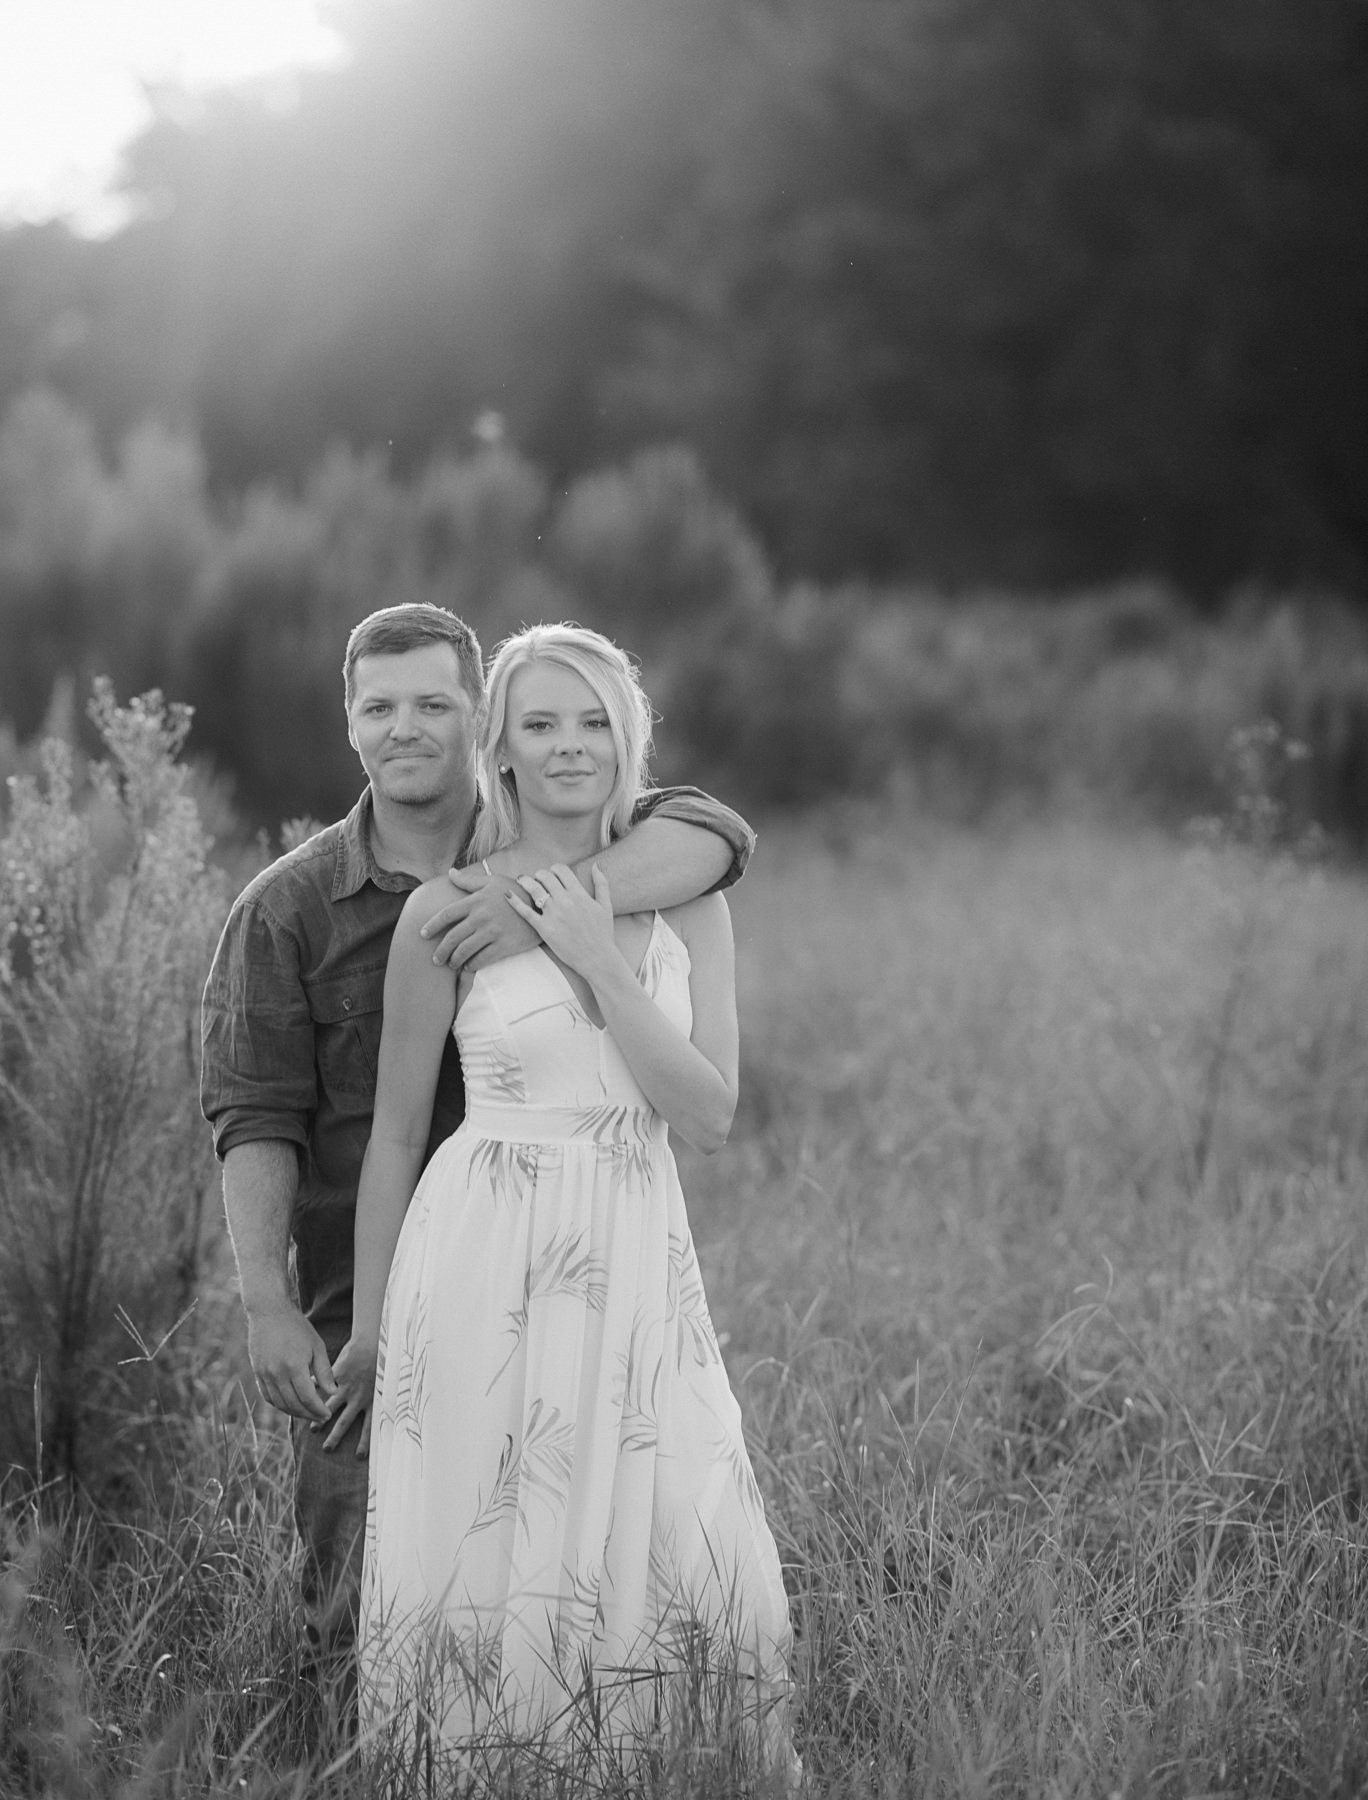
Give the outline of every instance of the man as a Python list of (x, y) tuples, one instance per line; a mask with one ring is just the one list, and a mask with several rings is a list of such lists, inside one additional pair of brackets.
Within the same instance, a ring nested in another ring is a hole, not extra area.
[[(344, 666), (348, 734), (369, 782), (351, 813), (269, 866), (238, 897), (220, 940), (203, 999), (202, 1103), (224, 1170), (225, 1204), (247, 1318), (249, 1356), (263, 1398), (291, 1416), (295, 1458), (295, 1523), (305, 1547), (304, 1598), (310, 1644), (322, 1658), (349, 1649), (353, 1632), (367, 1489), (359, 1423), (336, 1449), (324, 1445), (335, 1358), (350, 1334), (354, 1204), (373, 1108), (385, 968), (391, 935), (410, 890), (449, 870), (457, 895), (426, 931), (435, 940), (434, 961), (476, 967), (530, 947), (538, 940), (506, 902), (511, 880), (459, 868), (476, 810), (475, 745), (483, 702), (483, 675), (476, 637), (458, 617), (433, 605), (402, 605), (371, 614), (350, 634)], [(600, 856), (619, 912), (665, 908), (738, 878), (754, 840), (743, 820), (692, 789), (653, 795), (633, 831)], [(463, 1117), (464, 1095), (454, 1041), (448, 1041), (439, 1080), (428, 1154)]]

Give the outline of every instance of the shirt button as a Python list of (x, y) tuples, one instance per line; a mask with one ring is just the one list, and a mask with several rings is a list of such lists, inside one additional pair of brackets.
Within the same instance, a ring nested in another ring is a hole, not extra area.
[(344, 1011), (351, 1011), (353, 1006), (353, 999), (349, 996), (343, 998), (342, 1004)]

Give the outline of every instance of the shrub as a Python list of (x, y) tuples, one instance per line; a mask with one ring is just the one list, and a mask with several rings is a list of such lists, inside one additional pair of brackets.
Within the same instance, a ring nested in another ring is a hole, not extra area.
[(723, 618), (739, 630), (770, 595), (770, 575), (759, 544), (738, 513), (712, 489), (696, 456), (684, 446), (660, 446), (640, 452), (622, 469), (606, 470), (579, 480), (569, 492), (555, 521), (550, 548), (550, 567), (572, 593), (582, 621), (612, 634), (622, 633), (628, 648), (642, 648), (654, 641), (693, 632)]
[(106, 482), (90, 422), (49, 391), (33, 391), (16, 400), (0, 423), (0, 680), (0, 712), (14, 720), (22, 737), (38, 728), (52, 684), (64, 671), (76, 671), (83, 662), (93, 612), (88, 589), (105, 540), (109, 506)]
[(150, 421), (125, 436), (111, 467), (106, 467), (89, 421), (53, 393), (35, 389), (17, 398), (0, 424), (0, 708), (27, 734), (38, 727), (53, 684), (97, 667), (131, 690), (168, 678), (170, 622), (176, 618), (212, 548), (217, 529), (208, 505), (204, 460), (196, 440)]
[(658, 775), (669, 780), (707, 780), (737, 801), (752, 806), (799, 806), (847, 791), (853, 782), (857, 744), (842, 710), (839, 684), (847, 637), (843, 614), (824, 605), (816, 591), (801, 589), (776, 605), (703, 623), (648, 671), (648, 688), (663, 717)]
[(11, 779), (12, 812), (0, 846), (0, 1457), (0, 1462), (98, 1487), (116, 1478), (126, 1457), (138, 1453), (137, 1413), (155, 1397), (156, 1351), (193, 1307), (206, 1251), (206, 1204), (214, 1185), (212, 1153), (196, 1103), (197, 997), (226, 904), (222, 879), (206, 865), (208, 845), (178, 752), (189, 726), (189, 709), (166, 704), (155, 691), (121, 708), (101, 680), (89, 711), (109, 755), (80, 781), (73, 751), (58, 738), (43, 745), (40, 773)]
[(342, 662), (347, 633), (360, 617), (389, 600), (388, 583), (404, 537), (387, 473), (379, 459), (354, 459), (339, 451), (319, 470), (303, 497), (268, 486), (254, 489), (199, 576), (193, 605), (180, 626), (179, 689), (196, 708), (196, 744), (236, 771), (244, 808), (273, 824), (283, 813), (344, 811), (358, 785), (342, 722)]
[(546, 477), (509, 447), (495, 443), (466, 458), (437, 457), (417, 476), (413, 492), (414, 544), (422, 576), (435, 590), (425, 596), (474, 620), (489, 617), (506, 585), (536, 556), (547, 507)]

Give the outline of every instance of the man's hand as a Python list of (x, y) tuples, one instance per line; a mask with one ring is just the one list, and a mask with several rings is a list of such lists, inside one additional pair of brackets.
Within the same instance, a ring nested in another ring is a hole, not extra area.
[(423, 939), (441, 938), (433, 955), (434, 964), (448, 963), (455, 972), (465, 967), (472, 971), (537, 945), (537, 934), (514, 914), (505, 897), (511, 892), (522, 893), (513, 877), (487, 874), (482, 868), (450, 869), (448, 878), (459, 893), (420, 929)]
[(358, 1418), (363, 1421), (356, 1451), (357, 1458), (366, 1458), (371, 1436), (372, 1407), (377, 1369), (377, 1347), (353, 1337), (343, 1347), (333, 1368), (336, 1387), (329, 1404), (333, 1425), (322, 1446), (326, 1452), (338, 1447)]
[(298, 1308), (289, 1304), (276, 1311), (248, 1315), (248, 1347), (250, 1360), (262, 1397), (271, 1405), (303, 1421), (326, 1421), (330, 1416), (328, 1400), (337, 1387), (323, 1341)]

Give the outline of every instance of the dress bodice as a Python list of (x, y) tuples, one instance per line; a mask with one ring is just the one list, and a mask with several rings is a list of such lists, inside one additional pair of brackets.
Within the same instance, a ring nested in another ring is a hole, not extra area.
[[(543, 949), (537, 948), (479, 969), (454, 1025), (465, 1078), (468, 1111), (488, 1107), (573, 1108), (648, 1107), (648, 1103), (611, 1035), (591, 1020), (563, 971)], [(668, 1019), (687, 1035), (692, 1027), (688, 951), (681, 939), (656, 912), (637, 978)]]

